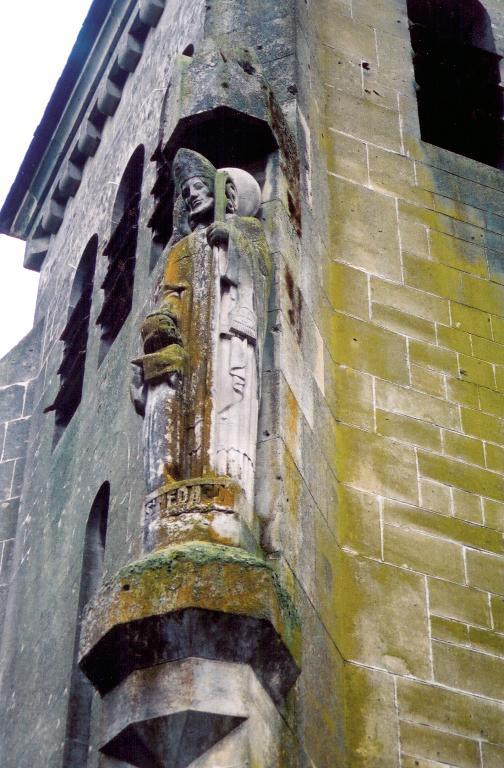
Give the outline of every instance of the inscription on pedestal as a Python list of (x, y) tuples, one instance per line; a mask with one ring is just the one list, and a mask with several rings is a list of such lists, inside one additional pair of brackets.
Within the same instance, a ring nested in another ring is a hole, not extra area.
[(147, 497), (145, 508), (147, 520), (151, 520), (155, 518), (174, 517), (187, 513), (195, 512), (206, 513), (213, 511), (227, 512), (231, 513), (235, 511), (235, 503), (240, 490), (226, 478), (221, 479), (205, 478), (198, 478), (188, 481), (164, 486)]

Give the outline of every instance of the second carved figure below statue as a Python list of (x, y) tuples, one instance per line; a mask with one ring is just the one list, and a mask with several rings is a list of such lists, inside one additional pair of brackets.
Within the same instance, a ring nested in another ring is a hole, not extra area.
[(261, 223), (255, 218), (261, 203), (260, 187), (252, 176), (241, 169), (229, 168), (218, 170), (203, 156), (191, 150), (180, 148), (174, 160), (173, 171), (178, 195), (174, 211), (174, 233), (169, 245), (161, 302), (142, 324), (143, 356), (135, 361), (132, 394), (136, 409), (144, 418), (144, 453), (147, 489), (149, 493), (168, 483), (187, 479), (224, 476), (235, 480), (251, 502), (253, 494), (262, 355), (267, 322), (267, 307), (271, 275), (270, 255)]

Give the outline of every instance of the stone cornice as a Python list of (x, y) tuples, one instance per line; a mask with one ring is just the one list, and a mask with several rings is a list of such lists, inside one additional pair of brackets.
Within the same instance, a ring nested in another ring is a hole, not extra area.
[(165, 0), (94, 0), (61, 77), (58, 82), (16, 178), (0, 213), (0, 232), (24, 239), (32, 238), (25, 257), (25, 267), (40, 269), (52, 235), (56, 234), (62, 222), (66, 203), (77, 191), (87, 159), (95, 154), (105, 122), (116, 111), (125, 83), (141, 58), (143, 46), (151, 28), (156, 26), (164, 10)]

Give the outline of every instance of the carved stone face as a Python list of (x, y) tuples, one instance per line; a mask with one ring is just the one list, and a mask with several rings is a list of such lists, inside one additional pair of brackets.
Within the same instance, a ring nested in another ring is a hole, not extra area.
[(182, 184), (181, 191), (182, 196), (192, 219), (198, 220), (207, 218), (212, 214), (214, 203), (213, 193), (204, 179), (196, 176), (187, 180)]

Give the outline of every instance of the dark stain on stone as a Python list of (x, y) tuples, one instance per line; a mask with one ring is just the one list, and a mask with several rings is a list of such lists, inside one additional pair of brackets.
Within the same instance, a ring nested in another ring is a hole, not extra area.
[(238, 60), (238, 65), (242, 68), (244, 72), (251, 75), (256, 73), (256, 70), (252, 63), (246, 60)]
[(285, 271), (285, 276), (287, 291), (290, 302), (290, 306), (287, 313), (290, 325), (291, 325), (295, 333), (298, 344), (301, 344), (302, 338), (302, 299), (300, 290), (295, 284), (290, 270), (287, 267)]

